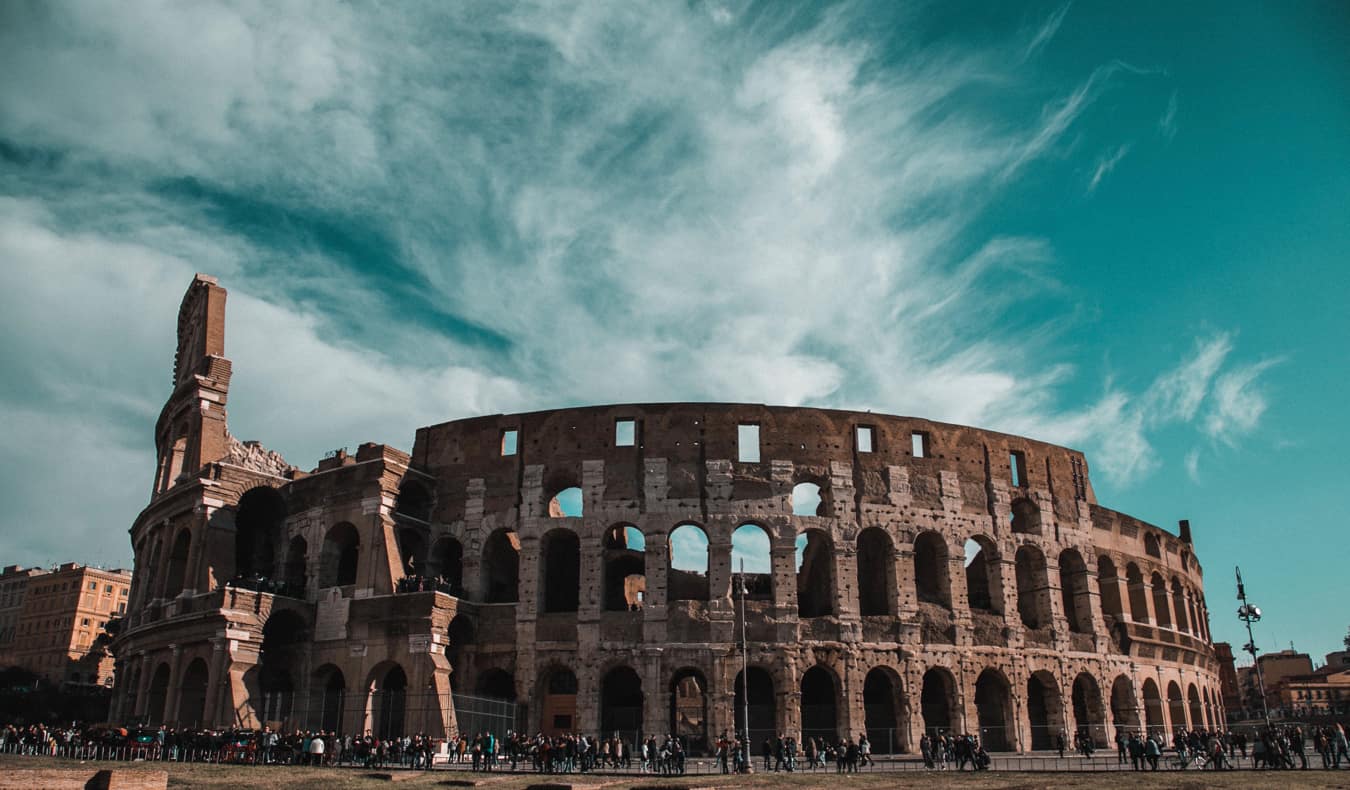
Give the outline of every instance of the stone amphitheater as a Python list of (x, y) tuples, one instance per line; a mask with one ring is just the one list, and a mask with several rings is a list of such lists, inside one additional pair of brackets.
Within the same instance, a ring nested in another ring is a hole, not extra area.
[(306, 473), (255, 442), (236, 441), (225, 424), (231, 362), (224, 357), (225, 292), (213, 278), (197, 275), (180, 307), (173, 391), (155, 428), (159, 461), (150, 501), (130, 530), (136, 559), (131, 611), (115, 641), (114, 719), (186, 727), (275, 727), (447, 735), (478, 730), (682, 735), (696, 753), (723, 733), (747, 728), (754, 743), (771, 734), (868, 737), (877, 753), (915, 751), (923, 732), (979, 732), (991, 750), (1050, 749), (1060, 731), (1108, 741), (1120, 730), (1203, 728), (1224, 721), (1200, 567), (1186, 520), (1172, 533), (1097, 504), (1084, 454), (1027, 438), (915, 418), (822, 409), (698, 403), (599, 406), (457, 420), (417, 429), (411, 454), (380, 443), (332, 453)]

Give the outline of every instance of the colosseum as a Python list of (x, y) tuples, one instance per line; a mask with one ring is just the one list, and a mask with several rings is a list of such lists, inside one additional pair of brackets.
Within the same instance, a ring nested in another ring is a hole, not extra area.
[(130, 530), (136, 560), (132, 605), (115, 644), (114, 719), (184, 727), (281, 726), (383, 734), (410, 732), (678, 733), (698, 752), (721, 733), (748, 728), (753, 743), (771, 733), (868, 736), (876, 753), (914, 751), (924, 731), (979, 732), (992, 751), (1048, 749), (1060, 731), (1108, 740), (1120, 729), (1207, 727), (1224, 720), (1199, 564), (1186, 520), (1175, 534), (1097, 504), (1084, 454), (1035, 440), (915, 418), (822, 409), (703, 403), (598, 406), (456, 420), (417, 429), (411, 454), (380, 443), (332, 453), (308, 472), (227, 431), (226, 406), (232, 367), (224, 355), (225, 289), (198, 274), (180, 306), (173, 390), (154, 429), (159, 461), (149, 502)]

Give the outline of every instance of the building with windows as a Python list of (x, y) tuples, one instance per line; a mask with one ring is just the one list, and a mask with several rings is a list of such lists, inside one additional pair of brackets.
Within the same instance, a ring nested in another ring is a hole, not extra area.
[(44, 569), (28, 568), (13, 565), (4, 567), (0, 574), (0, 669), (15, 665), (13, 651), (30, 578), (47, 573)]
[(417, 429), (410, 454), (378, 443), (332, 453), (307, 472), (228, 432), (225, 410), (232, 367), (224, 355), (225, 292), (213, 278), (197, 275), (180, 306), (174, 388), (154, 430), (159, 453), (150, 502), (130, 529), (137, 564), (130, 618), (113, 646), (119, 665), (113, 717), (155, 723), (447, 734), (483, 729), (625, 734), (678, 732), (697, 751), (732, 729), (826, 737), (868, 733), (875, 752), (914, 751), (924, 731), (978, 732), (992, 750), (1049, 749), (1058, 731), (1086, 731), (1104, 743), (1119, 730), (1211, 727), (1225, 720), (1200, 566), (1187, 521), (1174, 534), (1098, 504), (1083, 453), (1031, 439), (915, 418), (822, 409), (693, 403), (600, 406), (456, 420)]
[[(70, 562), (49, 570), (25, 576), (26, 586), (11, 645), (7, 653), (7, 664), (32, 671), (49, 682), (69, 686), (113, 686), (114, 662), (98, 641), (107, 623), (126, 614), (131, 586), (131, 570), (109, 570)], [(27, 572), (14, 569), (16, 577)]]

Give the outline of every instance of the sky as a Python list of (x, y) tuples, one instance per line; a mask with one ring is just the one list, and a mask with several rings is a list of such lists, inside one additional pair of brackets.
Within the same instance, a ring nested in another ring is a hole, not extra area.
[(868, 409), (1003, 430), (1085, 450), (1100, 502), (1169, 529), (1191, 520), (1216, 637), (1241, 645), (1231, 569), (1241, 564), (1251, 598), (1264, 609), (1257, 645), (1327, 653), (1346, 635), (1345, 519), (1350, 260), (1350, 6), (1339, 2), (939, 3), (271, 3), (200, 0), (188, 3), (0, 3), (0, 323), (1, 558), (5, 564), (130, 563), (127, 530), (151, 491), (154, 419), (169, 393), (177, 306), (194, 272), (214, 274), (229, 291), (226, 354), (234, 361), (230, 429), (310, 469), (325, 451), (372, 440), (410, 449), (416, 427), (473, 415), (617, 402), (719, 401)]

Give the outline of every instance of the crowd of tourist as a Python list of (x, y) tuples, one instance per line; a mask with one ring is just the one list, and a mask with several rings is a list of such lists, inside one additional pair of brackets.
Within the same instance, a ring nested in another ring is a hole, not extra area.
[[(1339, 769), (1343, 760), (1350, 769), (1350, 748), (1344, 727), (1337, 723), (1328, 726), (1275, 725), (1258, 729), (1249, 734), (1241, 731), (1178, 730), (1171, 738), (1173, 757), (1168, 767), (1184, 769), (1191, 767), (1219, 770), (1238, 768), (1250, 759), (1250, 768), (1258, 770), (1309, 769), (1308, 751), (1310, 747), (1320, 758), (1323, 769)], [(1117, 759), (1120, 764), (1129, 763), (1134, 771), (1158, 770), (1167, 749), (1168, 741), (1160, 732), (1145, 734), (1121, 731), (1116, 737)]]
[(968, 765), (972, 771), (987, 770), (991, 765), (992, 761), (980, 739), (970, 734), (957, 735), (949, 733), (925, 734), (920, 738), (920, 751), (925, 767), (934, 770), (946, 770), (950, 767), (962, 772)]

